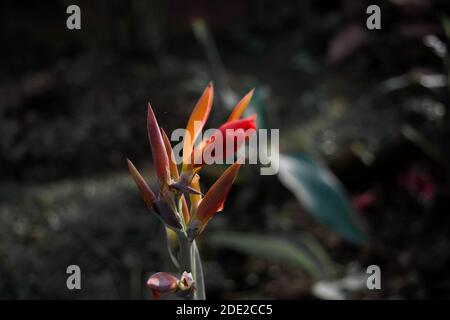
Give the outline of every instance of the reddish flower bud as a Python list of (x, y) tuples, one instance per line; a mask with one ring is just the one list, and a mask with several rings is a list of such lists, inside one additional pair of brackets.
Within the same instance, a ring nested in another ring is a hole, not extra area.
[(172, 293), (178, 291), (178, 279), (174, 276), (168, 273), (162, 272), (158, 272), (150, 277), (147, 282), (147, 286), (152, 290), (153, 298), (157, 299), (163, 294)]

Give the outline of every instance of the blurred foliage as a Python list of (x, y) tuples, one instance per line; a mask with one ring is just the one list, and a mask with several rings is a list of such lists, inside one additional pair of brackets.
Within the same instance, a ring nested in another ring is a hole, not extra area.
[(280, 155), (280, 170), (278, 175), (283, 184), (295, 195), (300, 203), (316, 218), (321, 222), (328, 226), (346, 239), (360, 245), (366, 241), (364, 234), (357, 225), (356, 218), (350, 203), (342, 186), (338, 180), (333, 174), (306, 155), (290, 156)]
[(298, 245), (295, 241), (284, 239), (280, 237), (245, 233), (240, 234), (235, 232), (216, 232), (207, 238), (211, 246), (228, 248), (237, 250), (247, 254), (279, 263), (284, 263), (303, 270), (315, 278), (329, 278), (334, 276), (335, 272), (335, 268), (330, 258), (318, 243), (306, 236), (301, 238)]

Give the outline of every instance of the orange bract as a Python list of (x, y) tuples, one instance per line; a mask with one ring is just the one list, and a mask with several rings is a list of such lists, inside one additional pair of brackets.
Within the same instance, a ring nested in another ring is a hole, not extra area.
[(194, 212), (191, 219), (191, 227), (188, 231), (190, 238), (194, 238), (201, 233), (209, 221), (217, 212), (223, 209), (224, 203), (240, 168), (241, 164), (237, 162), (229, 167), (208, 191)]
[(254, 89), (253, 89), (247, 93), (237, 104), (234, 108), (227, 121), (228, 122), (240, 119), (241, 115), (242, 116), (249, 104), (254, 92)]
[(187, 124), (186, 130), (186, 134), (184, 138), (183, 153), (183, 166), (182, 171), (184, 172), (189, 170), (189, 164), (195, 141), (201, 132), (209, 116), (212, 107), (214, 91), (212, 82), (210, 82), (204, 91), (202, 95), (193, 110)]

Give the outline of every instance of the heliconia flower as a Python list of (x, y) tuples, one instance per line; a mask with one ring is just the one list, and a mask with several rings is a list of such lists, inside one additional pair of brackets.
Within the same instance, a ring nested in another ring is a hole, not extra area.
[(197, 138), (201, 132), (209, 116), (211, 109), (213, 101), (214, 90), (212, 82), (210, 82), (204, 91), (202, 95), (194, 108), (188, 121), (186, 129), (186, 136), (184, 137), (183, 152), (183, 160), (182, 173), (190, 170), (190, 161), (193, 150), (194, 144)]
[(238, 161), (229, 167), (208, 191), (192, 214), (190, 223), (187, 230), (188, 239), (192, 240), (195, 239), (203, 230), (209, 221), (215, 214), (223, 209), (225, 201), (241, 165)]
[(144, 200), (147, 205), (147, 207), (151, 209), (153, 208), (153, 204), (156, 198), (155, 195), (150, 188), (145, 180), (133, 164), (128, 158), (127, 162), (129, 170)]
[(158, 299), (162, 294), (175, 293), (178, 289), (178, 279), (174, 276), (168, 273), (164, 272), (158, 272), (150, 277), (147, 282), (147, 286), (152, 290), (152, 294), (154, 299)]
[(170, 181), (170, 175), (169, 160), (164, 143), (159, 126), (154, 113), (149, 102), (148, 107), (148, 113), (147, 120), (148, 132), (148, 136), (150, 143), (152, 151), (153, 158), (157, 175), (161, 186), (169, 185)]
[[(160, 186), (157, 198), (132, 163), (128, 160), (129, 169), (148, 207), (153, 209), (166, 226), (176, 231), (190, 229), (191, 238), (199, 234), (214, 214), (222, 209), (224, 201), (241, 165), (235, 164), (226, 170), (204, 197), (200, 190), (199, 177), (197, 173), (204, 164), (203, 155), (207, 152), (217, 160), (234, 155), (242, 144), (254, 133), (256, 128), (255, 121), (256, 115), (241, 119), (252, 98), (254, 89), (247, 93), (236, 105), (226, 122), (220, 126), (218, 132), (202, 142), (194, 148), (194, 144), (201, 132), (209, 116), (212, 106), (214, 90), (212, 83), (210, 82), (197, 103), (188, 121), (183, 146), (183, 160), (181, 174), (179, 173), (170, 141), (166, 133), (160, 128), (150, 103), (148, 106), (147, 122), (148, 126), (148, 134), (156, 171)], [(196, 161), (196, 151), (200, 151), (200, 162)], [(185, 193), (189, 193), (190, 211), (188, 207), (187, 197)]]

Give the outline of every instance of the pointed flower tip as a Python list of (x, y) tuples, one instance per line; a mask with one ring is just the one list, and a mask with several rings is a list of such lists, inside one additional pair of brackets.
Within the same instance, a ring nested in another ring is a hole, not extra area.
[(169, 162), (166, 150), (159, 126), (152, 108), (149, 102), (148, 104), (147, 126), (148, 132), (148, 136), (150, 143), (154, 162), (157, 175), (161, 185), (164, 185), (168, 183), (170, 175)]
[(247, 108), (253, 96), (254, 90), (256, 89), (251, 89), (236, 105), (234, 108), (227, 121), (228, 122), (240, 119), (243, 114)]
[(155, 194), (152, 191), (145, 180), (136, 168), (132, 162), (128, 159), (127, 158), (127, 162), (130, 173), (143, 198), (145, 202), (149, 208), (152, 208), (154, 202), (156, 198)]
[(202, 94), (200, 98), (196, 104), (191, 114), (186, 127), (186, 134), (188, 134), (184, 137), (183, 154), (183, 171), (187, 170), (191, 155), (193, 151), (194, 144), (197, 138), (201, 132), (209, 116), (212, 107), (214, 94), (214, 90), (212, 82), (210, 82), (205, 89)]
[(152, 118), (156, 118), (152, 107), (150, 102), (148, 102), (147, 109), (147, 118), (152, 117)]
[(244, 97), (242, 100), (246, 99), (246, 101), (247, 99), (249, 103), (250, 102), (254, 94), (255, 88), (252, 88)]

